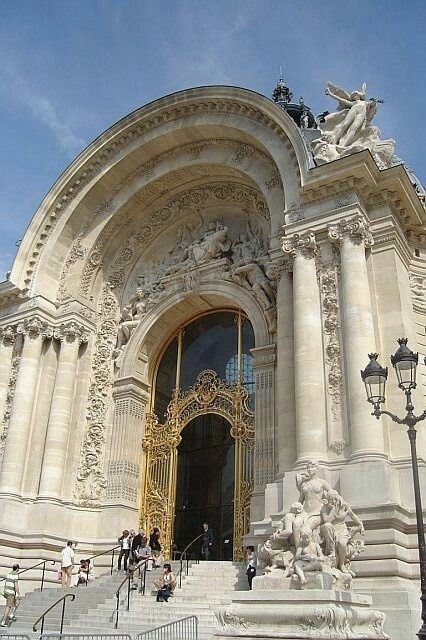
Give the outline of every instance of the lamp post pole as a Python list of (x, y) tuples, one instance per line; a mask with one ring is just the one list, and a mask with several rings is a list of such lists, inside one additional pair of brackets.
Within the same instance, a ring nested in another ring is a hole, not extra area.
[(361, 377), (366, 387), (367, 399), (374, 407), (372, 415), (379, 419), (381, 415), (388, 415), (394, 422), (408, 427), (407, 432), (410, 444), (417, 528), (420, 572), (422, 610), (422, 625), (417, 635), (420, 640), (426, 640), (426, 551), (422, 504), (420, 488), (416, 442), (417, 432), (414, 425), (426, 418), (426, 410), (417, 417), (414, 413), (411, 391), (416, 387), (416, 372), (418, 361), (418, 354), (413, 353), (407, 346), (407, 339), (403, 338), (398, 340), (399, 348), (391, 360), (396, 372), (398, 380), (398, 387), (404, 391), (406, 398), (406, 414), (403, 419), (388, 411), (380, 409), (380, 404), (385, 402), (385, 389), (388, 372), (377, 361), (378, 354), (369, 354), (370, 361), (366, 368), (361, 372)]

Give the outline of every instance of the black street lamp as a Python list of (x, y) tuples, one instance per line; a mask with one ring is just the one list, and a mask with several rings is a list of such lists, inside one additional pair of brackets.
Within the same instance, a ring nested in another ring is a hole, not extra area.
[(370, 361), (366, 367), (361, 373), (361, 377), (366, 387), (367, 399), (374, 407), (373, 415), (378, 419), (383, 415), (388, 415), (394, 422), (408, 426), (407, 431), (410, 443), (414, 488), (418, 541), (421, 585), (422, 616), (422, 625), (417, 635), (420, 640), (426, 640), (426, 554), (422, 504), (420, 490), (416, 444), (416, 432), (415, 425), (426, 418), (426, 410), (417, 417), (414, 413), (411, 393), (416, 387), (416, 372), (418, 361), (418, 354), (411, 351), (408, 347), (406, 338), (398, 339), (399, 348), (391, 358), (391, 362), (396, 372), (398, 383), (398, 387), (402, 389), (406, 397), (406, 416), (402, 419), (388, 411), (380, 409), (380, 404), (385, 402), (385, 390), (388, 370), (381, 367), (377, 360), (378, 354), (369, 354)]

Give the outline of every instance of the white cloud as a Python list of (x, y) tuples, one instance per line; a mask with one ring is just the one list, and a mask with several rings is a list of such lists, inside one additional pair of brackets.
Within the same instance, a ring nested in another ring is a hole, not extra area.
[(66, 123), (61, 120), (54, 106), (50, 100), (34, 91), (26, 80), (15, 71), (7, 67), (4, 62), (0, 60), (0, 76), (4, 76), (1, 88), (7, 98), (24, 106), (32, 113), (34, 117), (48, 127), (56, 139), (58, 143), (63, 149), (72, 154), (82, 149), (86, 144), (85, 140), (77, 136)]

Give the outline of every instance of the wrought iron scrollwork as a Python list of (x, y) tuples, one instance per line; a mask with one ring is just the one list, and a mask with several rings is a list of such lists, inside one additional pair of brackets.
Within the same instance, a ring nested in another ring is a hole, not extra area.
[(177, 462), (177, 448), (181, 440), (180, 432), (194, 418), (209, 413), (215, 413), (225, 418), (231, 425), (230, 433), (235, 440), (234, 530), (233, 555), (235, 560), (244, 560), (243, 536), (248, 532), (250, 517), (250, 503), (254, 482), (253, 458), (254, 446), (254, 412), (248, 407), (248, 393), (239, 379), (234, 383), (225, 382), (218, 377), (215, 371), (205, 370), (199, 374), (194, 385), (186, 391), (176, 391), (168, 407), (165, 424), (161, 424), (153, 413), (147, 414), (143, 444), (145, 462), (142, 491), (141, 526), (149, 531), (153, 526), (158, 526), (162, 534), (163, 545), (166, 556), (170, 556), (173, 536), (173, 524), (175, 507)]

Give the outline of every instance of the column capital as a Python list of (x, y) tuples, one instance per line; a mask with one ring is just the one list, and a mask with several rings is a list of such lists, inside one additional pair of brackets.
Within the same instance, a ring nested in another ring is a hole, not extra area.
[(284, 273), (289, 276), (292, 270), (292, 260), (290, 255), (281, 256), (271, 261), (266, 264), (266, 274), (269, 279), (278, 283)]
[(6, 347), (11, 346), (15, 343), (16, 339), (16, 326), (8, 325), (0, 328), (0, 344)]
[(314, 258), (318, 251), (317, 245), (314, 232), (309, 230), (302, 233), (295, 233), (289, 236), (284, 236), (282, 246), (284, 253), (293, 255), (294, 256), (299, 253), (304, 257), (308, 259)]
[(53, 334), (55, 338), (66, 344), (73, 344), (78, 342), (79, 346), (82, 343), (87, 343), (89, 338), (89, 334), (85, 327), (81, 325), (74, 321), (71, 321), (67, 323), (63, 323), (59, 326), (55, 328)]
[(22, 334), (31, 339), (36, 339), (41, 336), (43, 340), (44, 339), (51, 338), (53, 335), (53, 328), (46, 322), (42, 320), (37, 316), (35, 317), (26, 319), (19, 323), (17, 327), (17, 333)]
[(359, 214), (358, 214), (350, 218), (344, 218), (335, 224), (328, 225), (328, 236), (331, 241), (340, 244), (347, 238), (352, 244), (357, 245), (363, 244), (364, 247), (372, 246), (374, 244), (373, 237), (369, 229), (368, 223), (365, 217)]

